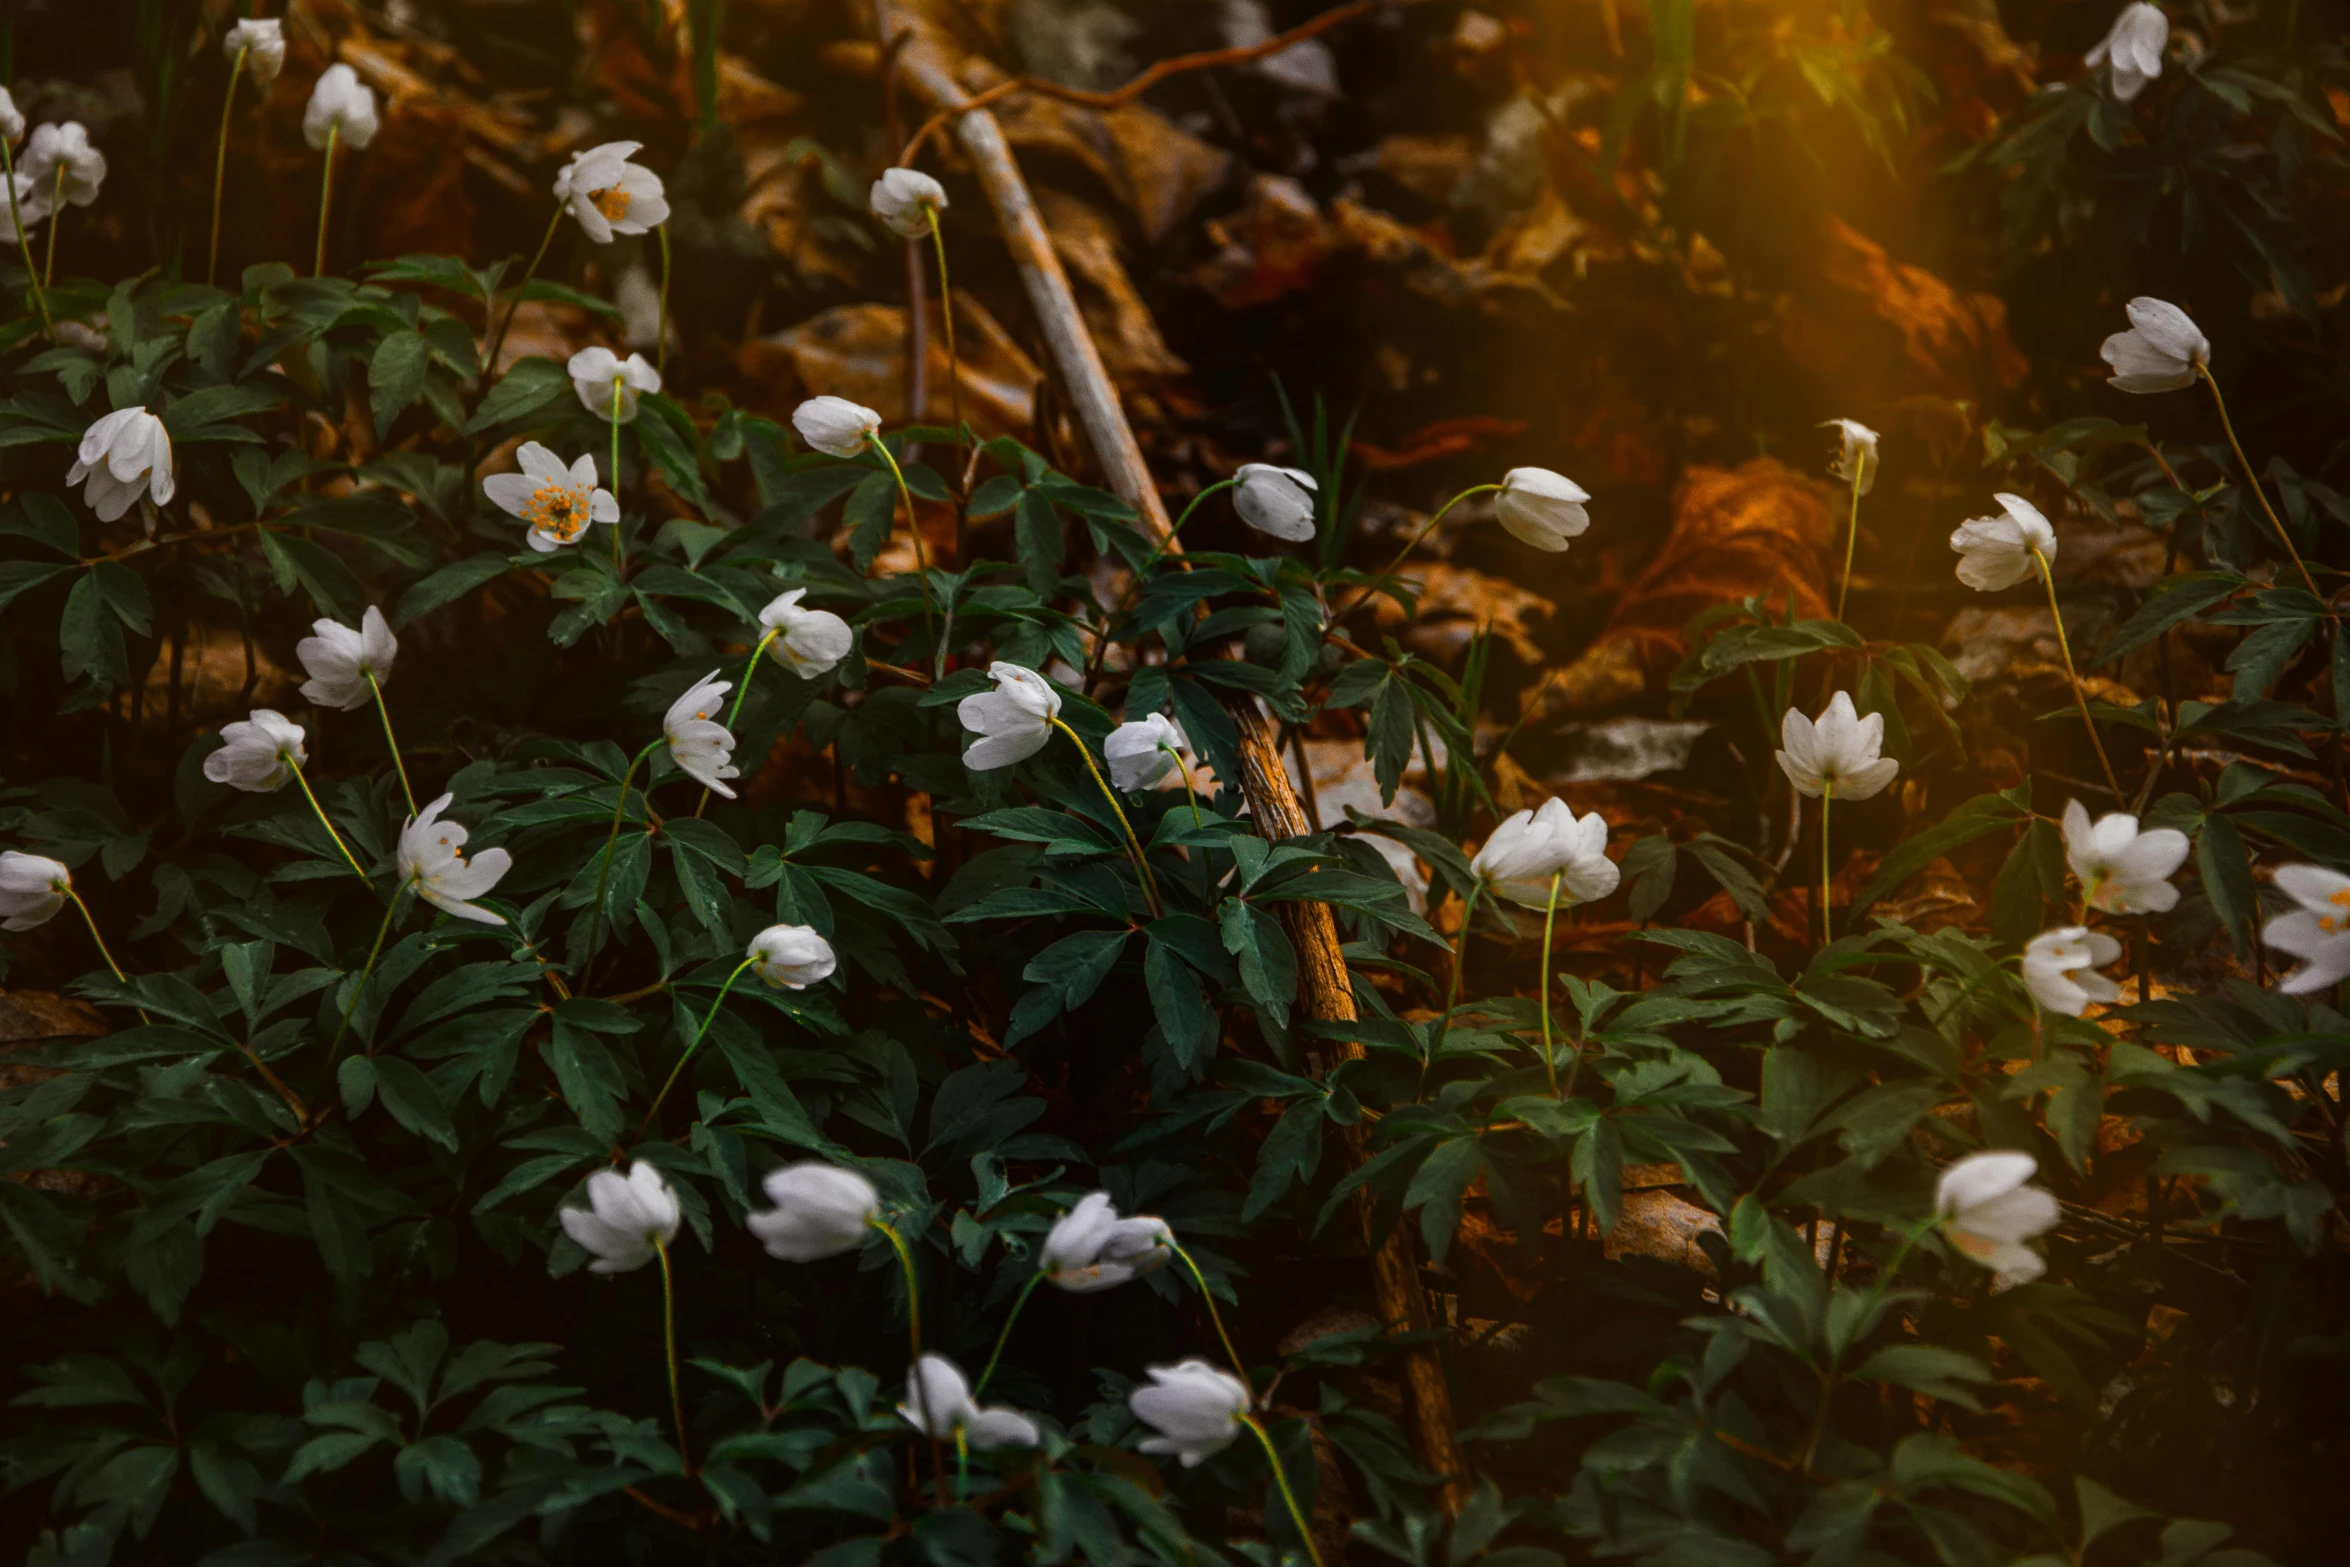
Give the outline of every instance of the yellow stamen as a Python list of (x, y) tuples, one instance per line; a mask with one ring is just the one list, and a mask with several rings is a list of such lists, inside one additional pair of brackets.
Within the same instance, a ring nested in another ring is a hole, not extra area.
[(587, 489), (550, 481), (539, 488), (524, 506), (520, 516), (537, 531), (562, 542), (568, 542), (578, 537), (588, 524), (590, 508), (590, 494)]
[(608, 221), (617, 222), (625, 217), (631, 205), (632, 199), (628, 192), (620, 187), (615, 186), (589, 194), (591, 203)]

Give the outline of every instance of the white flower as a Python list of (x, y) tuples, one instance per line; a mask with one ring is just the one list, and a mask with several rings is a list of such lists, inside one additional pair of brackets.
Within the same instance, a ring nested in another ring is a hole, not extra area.
[(1107, 1193), (1097, 1191), (1084, 1197), (1052, 1226), (1039, 1253), (1039, 1269), (1054, 1286), (1072, 1293), (1093, 1293), (1113, 1288), (1160, 1268), (1173, 1253), (1174, 1237), (1164, 1221), (1153, 1216), (1119, 1217)]
[(986, 1451), (1007, 1447), (1035, 1447), (1041, 1439), (1039, 1430), (1030, 1418), (1004, 1406), (978, 1407), (963, 1373), (952, 1361), (934, 1353), (926, 1353), (909, 1369), (906, 1400), (897, 1406), (902, 1417), (926, 1436), (949, 1442), (960, 1433), (972, 1449)]
[(2010, 588), (2030, 578), (2039, 570), (2034, 551), (2052, 567), (2059, 546), (2051, 524), (2037, 508), (2020, 496), (2003, 492), (1994, 495), (2005, 515), (1967, 520), (1950, 535), (1950, 547), (1961, 556), (1955, 571), (1961, 582), (1982, 592)]
[(2137, 817), (2114, 812), (2092, 822), (2084, 805), (2073, 799), (2064, 812), (2063, 829), (2068, 864), (2079, 881), (2088, 906), (2116, 914), (2163, 913), (2177, 904), (2180, 894), (2167, 880), (2178, 871), (2191, 847), (2184, 833), (2170, 828), (2140, 832)]
[(377, 687), (388, 681), (399, 647), (379, 608), (369, 605), (357, 631), (327, 618), (314, 621), (313, 636), (297, 642), (296, 655), (310, 677), (301, 688), (301, 695), (316, 707), (348, 710), (364, 705), (371, 697), (370, 674)]
[(1995, 1271), (1994, 1291), (2030, 1281), (2045, 1272), (2045, 1261), (2024, 1242), (2056, 1227), (2062, 1213), (2057, 1199), (2046, 1190), (2025, 1184), (2037, 1172), (2036, 1160), (2027, 1153), (2004, 1151), (1971, 1154), (1945, 1169), (1937, 1186), (1937, 1210), (1951, 1244), (1965, 1256)]
[(1549, 552), (1565, 552), (1571, 539), (1587, 531), (1590, 519), (1585, 504), (1591, 498), (1580, 486), (1554, 471), (1536, 467), (1520, 467), (1507, 471), (1495, 503), (1498, 520), (1511, 535), (1529, 546)]
[(137, 405), (106, 414), (87, 427), (65, 481), (70, 485), (88, 480), (83, 499), (104, 522), (120, 519), (144, 491), (159, 505), (170, 502), (176, 490), (171, 439), (161, 420)]
[(834, 669), (854, 647), (854, 633), (846, 621), (833, 612), (800, 605), (808, 589), (798, 588), (784, 592), (768, 603), (759, 615), (760, 624), (773, 634), (778, 654), (801, 679), (814, 679)]
[(863, 1175), (818, 1161), (803, 1161), (778, 1168), (766, 1176), (762, 1187), (775, 1209), (750, 1212), (745, 1223), (772, 1257), (791, 1262), (808, 1262), (840, 1255), (861, 1245), (879, 1210), (879, 1195)]
[(347, 63), (331, 64), (319, 77), (304, 111), (303, 130), (306, 142), (315, 149), (325, 150), (332, 135), (353, 149), (364, 149), (374, 140), (380, 125), (376, 96)]
[[(2350, 976), (2350, 876), (2313, 865), (2282, 866), (2274, 875), (2275, 884), (2300, 906), (2269, 921), (2261, 933), (2266, 944), (2305, 961), (2277, 987), (2284, 994), (2304, 994), (2330, 988)], [(0, 862), (0, 888), (7, 884), (6, 864)]]
[(558, 1214), (565, 1233), (597, 1259), (588, 1265), (594, 1273), (611, 1274), (633, 1271), (653, 1260), (658, 1250), (672, 1242), (680, 1225), (681, 1209), (677, 1196), (653, 1165), (637, 1160), (625, 1178), (611, 1169), (598, 1171), (587, 1180), (590, 1209), (564, 1207)]
[(1016, 764), (1036, 754), (1048, 743), (1062, 700), (1059, 689), (1034, 670), (998, 660), (987, 671), (997, 684), (996, 690), (964, 697), (956, 710), (963, 727), (981, 737), (962, 754), (966, 766), (975, 771), (993, 770)]
[(591, 523), (618, 524), (621, 515), (617, 500), (610, 492), (597, 486), (593, 456), (584, 454), (567, 468), (550, 450), (536, 442), (526, 442), (515, 452), (521, 473), (491, 475), (482, 481), (484, 494), (497, 506), (531, 525), (525, 541), (542, 554), (577, 542)]
[(1840, 436), (1839, 454), (1830, 467), (1831, 474), (1848, 486), (1856, 486), (1859, 494), (1866, 496), (1873, 489), (1879, 464), (1878, 432), (1853, 420), (1840, 418), (1824, 421), (1821, 427), (1838, 429)]
[(2132, 329), (2108, 337), (2101, 348), (2101, 357), (2115, 370), (2108, 383), (2122, 391), (2139, 394), (2166, 392), (2193, 384), (2199, 366), (2208, 364), (2211, 344), (2182, 309), (2165, 301), (2143, 296), (2130, 300), (2125, 308)]
[(608, 348), (599, 345), (582, 349), (571, 357), (566, 366), (580, 401), (590, 413), (608, 422), (615, 422), (615, 402), (617, 398), (617, 423), (629, 423), (637, 417), (640, 393), (657, 393), (663, 385), (658, 371), (637, 352), (622, 360)]
[[(20, 170), (14, 175), (13, 186), (16, 197), (15, 223), (0, 226), (0, 242), (13, 247), (18, 243), (18, 224), (27, 234), (53, 213), (48, 193), (36, 188), (29, 175)], [(80, 322), (60, 322), (59, 337), (72, 341), (65, 330), (68, 326), (86, 328)], [(104, 352), (105, 339), (99, 338), (92, 351)]]
[(2049, 930), (2030, 940), (2024, 951), (2021, 965), (2022, 979), (2034, 1002), (2044, 1011), (2079, 1018), (2090, 1002), (2109, 1003), (2119, 1000), (2120, 990), (2111, 979), (2095, 971), (2118, 960), (2124, 952), (2120, 943), (2111, 937), (2076, 925)]
[(1161, 1434), (1140, 1443), (1142, 1453), (1175, 1453), (1185, 1468), (1191, 1468), (1228, 1446), (1242, 1430), (1241, 1419), (1251, 1405), (1250, 1391), (1235, 1375), (1194, 1357), (1176, 1365), (1147, 1368), (1152, 1384), (1132, 1391), (1128, 1400), (1135, 1416)]
[(1187, 749), (1187, 740), (1179, 726), (1163, 714), (1151, 713), (1142, 718), (1121, 724), (1104, 742), (1104, 751), (1113, 785), (1122, 790), (1138, 791), (1157, 787), (1173, 770), (1181, 767), (1180, 753)]
[(412, 887), (421, 898), (451, 915), (478, 923), (504, 925), (505, 918), (470, 901), (489, 893), (512, 866), (511, 854), (502, 847), (481, 851), (468, 861), (461, 852), (470, 835), (463, 825), (438, 819), (454, 798), (446, 792), (405, 823), (395, 853), (400, 883)]
[(68, 867), (56, 860), (14, 850), (0, 851), (0, 915), (6, 918), (0, 929), (19, 931), (32, 929), (46, 922), (62, 908), (71, 879)]
[(1529, 909), (1549, 910), (1554, 876), (1558, 879), (1559, 907), (1605, 898), (1617, 888), (1621, 870), (1605, 853), (1609, 827), (1598, 811), (1578, 820), (1565, 801), (1553, 797), (1538, 809), (1520, 810), (1497, 826), (1472, 862), (1472, 870), (1496, 894)]
[(15, 103), (12, 95), (5, 86), (0, 86), (0, 139), (13, 144), (24, 135), (27, 123), (21, 111)]
[(1301, 470), (1251, 462), (1237, 469), (1238, 486), (1233, 503), (1242, 520), (1254, 529), (1287, 542), (1305, 542), (1315, 537), (1315, 493), (1319, 488), (1313, 477)]
[(929, 234), (933, 212), (945, 210), (949, 204), (946, 192), (937, 180), (913, 168), (891, 167), (872, 185), (868, 202), (873, 215), (886, 226), (906, 238), (917, 238)]
[(61, 202), (84, 208), (95, 202), (108, 170), (106, 157), (92, 145), (86, 128), (80, 122), (45, 123), (34, 128), (18, 168), (52, 208)]
[(688, 776), (730, 799), (737, 794), (721, 780), (739, 776), (739, 769), (730, 764), (735, 738), (725, 725), (712, 718), (722, 696), (733, 687), (731, 682), (720, 680), (713, 670), (674, 700), (664, 717), (664, 733), (672, 759)]
[(661, 179), (649, 170), (628, 160), (643, 144), (626, 141), (602, 144), (573, 155), (552, 186), (555, 199), (565, 205), (594, 244), (609, 244), (616, 235), (644, 235), (666, 221), (670, 213)]
[(248, 18), (237, 21), (227, 32), (223, 41), (223, 56), (234, 61), (241, 51), (246, 54), (246, 68), (257, 86), (266, 88), (281, 72), (286, 52), (281, 20), (274, 18)]
[(272, 709), (255, 709), (247, 720), (231, 722), (220, 729), (223, 746), (205, 758), (203, 770), (207, 779), (249, 792), (270, 792), (282, 787), (308, 759), (304, 746), (305, 730)]
[(877, 439), (882, 417), (875, 411), (847, 399), (828, 395), (805, 400), (792, 414), (793, 426), (812, 449), (846, 459), (858, 455), (869, 441)]
[(2126, 103), (2135, 99), (2147, 85), (2160, 76), (2170, 28), (2166, 14), (2155, 5), (2136, 0), (2120, 13), (2106, 36), (2086, 55), (2084, 64), (2092, 70), (2110, 63), (2114, 97)]
[(1775, 756), (1798, 793), (1815, 798), (1832, 788), (1835, 799), (1866, 800), (1881, 792), (1899, 771), (1898, 761), (1881, 757), (1884, 723), (1881, 713), (1860, 717), (1849, 694), (1838, 690), (1816, 722), (1791, 707), (1782, 718), (1782, 748)]
[(831, 944), (812, 927), (779, 923), (762, 930), (750, 943), (748, 954), (757, 977), (772, 988), (800, 990), (824, 980), (834, 972), (838, 962)]

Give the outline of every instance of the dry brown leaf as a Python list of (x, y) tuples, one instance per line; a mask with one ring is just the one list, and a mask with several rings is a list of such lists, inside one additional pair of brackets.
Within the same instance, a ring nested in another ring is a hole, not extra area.
[(1375, 170), (1405, 189), (1432, 202), (1447, 203), (1476, 160), (1476, 144), (1464, 134), (1423, 135), (1393, 134), (1382, 137), (1373, 150)]
[(1993, 390), (2018, 386), (2030, 367), (2006, 336), (2004, 303), (1985, 293), (1961, 293), (1925, 268), (1893, 262), (1884, 248), (1830, 215), (1821, 238), (1819, 286), (1781, 302), (1781, 336), (1792, 359), (1836, 387), (1840, 406), (1864, 406), (1918, 388), (1979, 403)]
[(1206, 232), (1218, 250), (1191, 272), (1190, 279), (1228, 309), (1246, 309), (1310, 287), (1339, 246), (1340, 236), (1324, 218), (1304, 186), (1286, 176), (1259, 174), (1250, 182), (1243, 205), (1234, 212), (1205, 223)]
[[(1136, 102), (1103, 112), (1034, 94), (1017, 93), (993, 106), (1008, 142), (1021, 154), (1065, 157), (1093, 174), (1134, 216), (1146, 241), (1154, 244), (1166, 238), (1207, 193), (1222, 183), (1231, 164), (1229, 155), (1186, 133), (1157, 112)], [(973, 56), (959, 75), (971, 91), (981, 91), (1006, 79), (1003, 72), (990, 62)]]
[[(804, 395), (841, 395), (879, 411), (886, 423), (902, 422), (910, 416), (906, 395), (906, 313), (902, 306), (867, 303), (838, 306), (744, 347), (741, 372), (752, 385), (750, 405), (785, 411)], [(996, 320), (969, 294), (957, 291), (955, 305), (965, 415), (983, 435), (1027, 435), (1034, 422), (1034, 394), (1041, 372)], [(942, 333), (934, 324), (927, 342), (931, 359), (929, 419), (948, 416), (948, 363)]]
[(1116, 222), (1100, 209), (1064, 192), (1047, 188), (1036, 191), (1038, 204), (1055, 249), (1078, 283), (1079, 306), (1113, 379), (1121, 383), (1184, 375), (1190, 368), (1168, 348), (1156, 322), (1134, 286), (1120, 257), (1121, 244)]
[[(1545, 661), (1541, 650), (1532, 637), (1535, 624), (1555, 614), (1555, 604), (1510, 580), (1442, 562), (1407, 567), (1402, 574), (1416, 583), (1419, 592), (1418, 617), (1405, 637), (1414, 650), (1449, 667), (1475, 633), (1490, 627), (1509, 644), (1520, 659), (1533, 666)], [(1393, 634), (1404, 629), (1404, 611), (1393, 599), (1381, 594), (1371, 604), (1381, 631)]]

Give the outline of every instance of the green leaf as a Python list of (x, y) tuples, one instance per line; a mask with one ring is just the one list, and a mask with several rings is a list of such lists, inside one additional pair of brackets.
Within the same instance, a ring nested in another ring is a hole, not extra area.
[(1289, 1009), (1296, 994), (1297, 962), (1293, 945), (1277, 919), (1241, 898), (1225, 900), (1219, 911), (1223, 946), (1237, 958), (1242, 983), (1253, 1002), (1280, 1028), (1288, 1027)]
[(548, 358), (534, 357), (518, 360), (484, 397), (463, 434), (478, 435), (506, 424), (520, 422), (551, 410), (563, 397), (572, 395), (570, 378), (564, 365)]
[(396, 332), (383, 336), (369, 362), (368, 373), (369, 396), (377, 435), (380, 440), (400, 413), (412, 405), (422, 393), (430, 350), (425, 338), (414, 332)]
[(485, 552), (445, 565), (409, 587), (402, 595), (390, 619), (394, 629), (402, 629), (420, 617), (463, 597), (512, 569), (509, 557)]
[(265, 555), (274, 571), (279, 589), (290, 594), (298, 584), (320, 614), (351, 624), (359, 621), (367, 602), (366, 592), (348, 566), (339, 557), (319, 544), (271, 526), (256, 530)]
[(2241, 833), (2235, 821), (2224, 815), (2206, 815), (2196, 843), (2196, 860), (2205, 891), (2229, 935), (2231, 944), (2239, 957), (2250, 956), (2253, 927), (2258, 911), (2257, 895)]
[(1404, 1209), (1421, 1208), (1421, 1234), (1433, 1264), (1442, 1268), (1459, 1227), (1466, 1187), (1485, 1168), (1480, 1140), (1474, 1137), (1460, 1137), (1440, 1143), (1417, 1168), (1403, 1198)]
[(843, 511), (843, 523), (848, 533), (852, 560), (858, 573), (867, 572), (892, 533), (899, 499), (895, 483), (890, 474), (884, 471), (868, 473), (850, 493)]
[(2184, 574), (2163, 579), (2149, 593), (2129, 619), (2120, 626), (2089, 661), (2090, 668), (2102, 666), (2154, 641), (2171, 627), (2206, 610), (2234, 592), (2249, 585), (2243, 578), (2230, 573), (2209, 572)]

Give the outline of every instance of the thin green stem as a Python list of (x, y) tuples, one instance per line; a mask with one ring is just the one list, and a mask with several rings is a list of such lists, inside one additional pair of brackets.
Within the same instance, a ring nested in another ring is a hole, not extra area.
[[(127, 985), (127, 975), (111, 953), (90, 910), (77, 891), (67, 882), (58, 887), (73, 903), (82, 916), (100, 955), (119, 983)], [(138, 1012), (143, 1023), (152, 1023), (150, 1017), (142, 1007)]]
[(935, 609), (930, 590), (926, 552), (912, 498), (903, 472), (894, 455), (876, 434), (867, 442), (883, 459), (895, 480), (904, 509), (917, 564), (918, 584), (924, 608), (925, 630), (933, 645), (933, 679), (942, 675), (946, 650), (939, 636)]
[(61, 159), (56, 167), (53, 194), (41, 281), (44, 287), (53, 286), (55, 251), (58, 232), (61, 226), (65, 203), (63, 192), (67, 169)]
[[(738, 732), (739, 715), (747, 698), (753, 677), (766, 648), (781, 633), (772, 629), (765, 633), (755, 647), (738, 688), (726, 725), (730, 733)], [(706, 785), (702, 791), (694, 813), (696, 818), (703, 816), (712, 792)]]
[[(1140, 568), (1131, 576), (1112, 616), (1124, 614), (1147, 581), (1151, 571), (1170, 549), (1184, 526), (1207, 498), (1223, 490), (1234, 488), (1240, 481), (1236, 478), (1229, 478), (1204, 487), (1189, 502)], [(1090, 690), (1094, 679), (1098, 675), (1110, 644), (1108, 621), (1104, 621), (1080, 688)]]
[(679, 1361), (676, 1342), (674, 1302), (675, 1298), (672, 1266), (667, 1244), (656, 1242), (656, 1252), (660, 1262), (663, 1291), (663, 1320), (667, 1373), (679, 1453), (685, 1474), (690, 1477), (696, 1473), (688, 1442), (687, 1427), (682, 1405)]
[(2075, 667), (2048, 560), (2036, 547), (2031, 552), (2044, 582), (2064, 666), (2075, 696), (2077, 706), (2103, 772), (2118, 804), (2126, 799), (2119, 785), (2117, 776), (2102, 744), (2101, 737), (2089, 710), (2084, 685)]
[(639, 1138), (656, 1123), (658, 1114), (667, 1096), (705, 1038), (719, 1009), (741, 974), (754, 964), (756, 957), (746, 957), (730, 974), (723, 984), (691, 1042), (662, 1085), (640, 1125)]
[(1195, 828), (1201, 827), (1203, 823), (1189, 766), (1175, 749), (1162, 741), (1158, 749), (1169, 757), (1174, 764), (1185, 788)]
[(1481, 879), (1473, 883), (1465, 899), (1460, 929), (1455, 941), (1445, 1007), (1438, 1021), (1437, 1031), (1423, 1059), (1415, 1101), (1423, 1091), (1434, 1061), (1441, 1052), (1460, 993), (1467, 949), (1475, 910), (1485, 887)]
[(1257, 1438), (1264, 1450), (1277, 1485), (1293, 1524), (1314, 1567), (1323, 1567), (1321, 1556), (1309, 1523), (1287, 1477), (1278, 1453), (1265, 1426), (1253, 1416), (1243, 1415), (1239, 1419)]
[[(621, 484), (620, 452), (621, 442), (621, 408), (625, 382), (622, 376), (616, 374), (613, 383), (611, 418), (611, 450), (610, 459), (611, 487), (617, 509), (618, 494)], [(618, 576), (624, 569), (622, 549), (622, 523), (616, 516), (613, 525), (612, 550), (615, 572)]]
[[(1901, 1245), (1890, 1262), (1881, 1270), (1872, 1286), (1867, 1303), (1855, 1320), (1865, 1320), (1872, 1315), (1910, 1252), (1934, 1225), (1936, 1219), (1930, 1218), (1905, 1234)], [(1838, 1371), (1833, 1367), (1821, 1374), (1822, 1388), (1797, 1466), (1802, 1472), (1809, 1473), (1830, 1412), (1833, 1391), (1841, 1377)]]
[(1248, 1366), (1238, 1352), (1224, 1324), (1204, 1275), (1188, 1252), (1179, 1244), (1169, 1241), (1170, 1246), (1175, 1256), (1182, 1261), (1193, 1277), (1229, 1362), (1245, 1387), (1250, 1384)]
[[(504, 319), (495, 330), (481, 364), (484, 377), (495, 374), (499, 353), (518, 313), (522, 293), (533, 279), (549, 248), (564, 211), (563, 205), (558, 204), (543, 235), (542, 240), (517, 287)], [(495, 316), (495, 289), (485, 302), (485, 326), (490, 316)]]
[(866, 1221), (885, 1236), (896, 1253), (905, 1277), (909, 1318), (910, 1361), (918, 1364), (922, 1354), (922, 1345), (918, 1274), (908, 1246), (896, 1228), (889, 1223), (876, 1217)]
[(974, 1398), (984, 1391), (995, 1370), (1008, 1343), (1009, 1336), (1029, 1298), (1046, 1276), (1040, 1268), (1022, 1288), (1000, 1332), (990, 1356), (972, 1389)]
[(1503, 489), (1502, 485), (1489, 483), (1471, 486), (1450, 499), (1432, 515), (1377, 575), (1341, 610), (1331, 616), (1330, 624), (1336, 625), (1375, 594), (1382, 582), (1395, 572), (1449, 511), (1466, 499), (1482, 493), (1497, 493)]
[(1820, 908), (1823, 947), (1833, 941), (1832, 929), (1830, 837), (1830, 822), (1833, 780), (1822, 780), (1820, 823), (1821, 855), (1821, 885)]
[(668, 311), (672, 270), (671, 247), (666, 222), (656, 227), (661, 259), (661, 276), (657, 325), (656, 364), (657, 373), (666, 376), (666, 364)]
[(215, 178), (211, 212), (212, 221), (206, 280), (208, 285), (216, 282), (222, 196), (225, 177), (226, 143), (230, 128), (236, 90), (246, 65), (251, 46), (247, 45), (239, 48), (232, 65), (232, 70), (224, 100), (217, 145)]
[(347, 1002), (343, 1007), (337, 1032), (331, 1044), (327, 1064), (333, 1065), (357, 1007), (378, 960), (389, 929), (408, 889), (403, 883), (393, 894), (388, 902), (365, 964)]
[(35, 302), (47, 330), (53, 331), (54, 327), (40, 278), (32, 264), (14, 181), (13, 149), (5, 137), (0, 137), (0, 169), (5, 175), (10, 215), (20, 257), (24, 262)]
[(959, 1424), (955, 1430), (955, 1439), (957, 1462), (957, 1473), (954, 1497), (956, 1505), (961, 1505), (966, 1497), (967, 1489), (969, 1445), (967, 1429)]
[[(959, 440), (964, 427), (964, 418), (959, 380), (959, 360), (957, 350), (948, 263), (936, 207), (925, 205), (925, 209), (937, 259), (944, 340), (949, 360), (950, 405)], [(918, 421), (922, 410), (915, 410)]]
[(1555, 1065), (1551, 1012), (1548, 1003), (1548, 983), (1551, 976), (1551, 961), (1553, 930), (1563, 879), (1563, 870), (1554, 873), (1545, 917), (1538, 988), (1543, 1047), (1543, 1058), (1552, 1098), (1559, 1098), (1559, 1085)]
[(375, 700), (392, 757), (401, 782), (409, 816), (413, 818), (417, 813), (416, 800), (393, 729), (383, 692), (373, 670), (362, 670)]
[(635, 756), (623, 777), (604, 849), (592, 908), (589, 934), (582, 965), (592, 962), (595, 953), (613, 853), (624, 814), (627, 795), (637, 769), (644, 765), (662, 741), (656, 738)]
[(2206, 365), (2198, 362), (2195, 369), (2210, 391), (2223, 426), (2223, 430), (2247, 484), (2252, 489), (2271, 525), (2304, 580), (2309, 592), (2323, 602), (2324, 596), (2318, 589), (2312, 574), (2270, 501), (2238, 439), (2217, 381)]
[(300, 765), (289, 756), (284, 756), (284, 760), (307, 798), (320, 822), (355, 874), (365, 881), (368, 875), (360, 866), (349, 846), (333, 826), (309, 783)]
[(1159, 890), (1143, 849), (1110, 784), (1095, 762), (1088, 745), (1067, 723), (1056, 716), (1047, 720), (1075, 744), (1106, 800), (1110, 803), (1126, 839), (1131, 859), (1137, 870), (1153, 917), (1158, 918), (1163, 911)]
[(1856, 460), (1851, 485), (1851, 496), (1847, 535), (1847, 542), (1836, 610), (1836, 617), (1840, 622), (1844, 616), (1857, 540), (1858, 514), (1861, 497), (1861, 474), (1864, 466)]
[(313, 277), (323, 276), (331, 201), (332, 178), (336, 153), (339, 143), (339, 120), (329, 120), (329, 137), (325, 150), (321, 205), (314, 262)]

